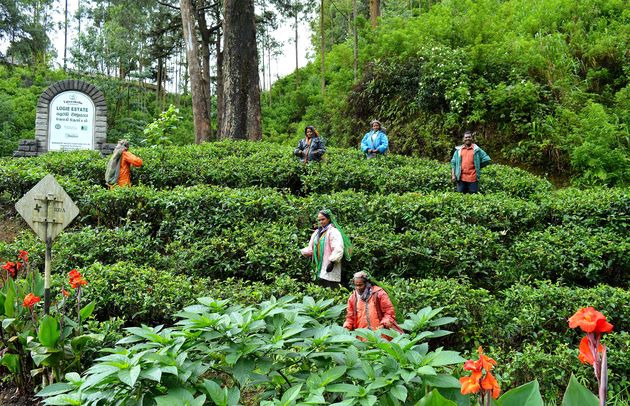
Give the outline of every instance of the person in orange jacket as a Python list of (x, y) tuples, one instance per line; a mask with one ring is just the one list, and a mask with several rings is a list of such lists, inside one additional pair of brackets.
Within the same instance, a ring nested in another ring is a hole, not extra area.
[(119, 141), (109, 162), (108, 165), (105, 176), (107, 184), (111, 187), (117, 185), (122, 187), (131, 186), (131, 177), (130, 166), (140, 167), (142, 164), (142, 159), (134, 155), (128, 151), (129, 147), (129, 142), (123, 139)]
[[(352, 330), (366, 328), (371, 330), (386, 329), (396, 330), (402, 334), (403, 331), (396, 322), (396, 316), (394, 307), (387, 293), (382, 288), (371, 283), (365, 272), (358, 272), (353, 275), (353, 280), (355, 289), (348, 299), (346, 319), (343, 327)], [(385, 335), (384, 338), (391, 339)]]

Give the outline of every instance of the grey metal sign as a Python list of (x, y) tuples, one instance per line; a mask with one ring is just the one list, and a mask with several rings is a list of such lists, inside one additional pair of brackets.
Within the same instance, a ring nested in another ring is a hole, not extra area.
[(34, 231), (38, 237), (44, 241), (48, 238), (53, 239), (78, 215), (79, 210), (70, 197), (56, 180), (53, 175), (47, 175), (28, 192), (16, 203), (15, 207), (17, 211)]

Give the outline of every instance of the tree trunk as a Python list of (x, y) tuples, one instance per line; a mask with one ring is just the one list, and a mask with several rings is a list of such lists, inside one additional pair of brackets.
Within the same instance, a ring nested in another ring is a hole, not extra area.
[[(271, 47), (269, 47), (268, 50), (267, 54), (268, 60), (267, 58), (268, 72), (269, 93), (269, 97), (268, 102), (270, 107), (272, 104), (272, 85), (271, 64)], [(264, 52), (263, 54), (263, 59), (264, 57)]]
[[(210, 74), (210, 49), (211, 34), (206, 21), (204, 9), (205, 5), (205, 1), (196, 1), (197, 8), (196, 13), (199, 28), (201, 35), (201, 47), (202, 69), (202, 76), (203, 86), (205, 90), (204, 97), (209, 118), (211, 117)], [(212, 125), (210, 120), (209, 129), (209, 139), (213, 139)]]
[(380, 16), (380, 0), (370, 0), (369, 2), (370, 14), (370, 19), (372, 28), (376, 28), (378, 23), (378, 19)]
[(357, 0), (353, 0), (352, 4), (353, 8), (353, 76), (355, 83), (357, 79), (358, 69), (358, 41), (357, 18)]
[(321, 43), (320, 48), (321, 46), (321, 87), (322, 97), (326, 96), (325, 95), (326, 82), (325, 77), (326, 70), (325, 63), (325, 52), (326, 42), (324, 24), (324, 0), (321, 0), (320, 5), (320, 25)]
[[(217, 77), (216, 78), (217, 87), (216, 91), (217, 97), (217, 132), (221, 132), (223, 120), (223, 115), (225, 108), (223, 100), (223, 91), (224, 87), (223, 82), (223, 52), (221, 48), (221, 30), (218, 30), (216, 34), (215, 43)], [(219, 7), (215, 7), (215, 19), (218, 23), (220, 20), (220, 14)], [(217, 138), (221, 138), (221, 135), (217, 133)]]
[(299, 62), (298, 53), (298, 11), (295, 11), (295, 18), (294, 22), (295, 34), (295, 77), (296, 89), (299, 85), (299, 67), (298, 60)]
[(221, 131), (222, 138), (259, 140), (262, 134), (261, 125), (260, 93), (259, 82), (255, 19), (253, 0), (224, 0), (224, 19), (223, 23), (224, 41), (223, 71), (224, 77), (224, 102), (225, 106)]
[(210, 135), (210, 117), (206, 102), (207, 92), (207, 88), (204, 83), (202, 71), (198, 54), (199, 46), (195, 29), (195, 15), (191, 0), (181, 0), (180, 5), (182, 20), (183, 36), (186, 50), (191, 87), (193, 118), (195, 134), (195, 143), (199, 144), (208, 140)]
[(63, 66), (63, 70), (66, 71), (67, 69), (67, 49), (68, 27), (68, 0), (65, 0), (64, 19), (64, 45)]

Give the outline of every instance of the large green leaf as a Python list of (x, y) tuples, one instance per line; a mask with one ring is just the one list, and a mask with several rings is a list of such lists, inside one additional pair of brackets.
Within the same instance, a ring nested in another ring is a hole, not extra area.
[(15, 316), (15, 291), (9, 287), (7, 290), (6, 295), (4, 302), (4, 315), (7, 317), (11, 318)]
[(280, 400), (279, 406), (288, 406), (292, 404), (299, 395), (299, 393), (302, 387), (301, 383), (300, 385), (296, 385), (292, 387), (285, 392)]
[(436, 375), (427, 375), (422, 378), (424, 383), (439, 388), (455, 388), (459, 389), (461, 386), (460, 381), (456, 378), (450, 375), (446, 374), (440, 374)]
[(597, 397), (585, 387), (577, 381), (577, 380), (572, 373), (569, 383), (566, 389), (562, 403), (562, 406), (599, 406), (599, 401)]
[(8, 368), (10, 372), (14, 374), (19, 372), (20, 366), (20, 360), (18, 355), (16, 354), (4, 354), (0, 359), (0, 365), (4, 365)]
[(498, 399), (498, 404), (501, 406), (519, 406), (523, 405), (532, 406), (543, 406), (544, 402), (540, 393), (538, 381), (536, 380), (530, 382), (508, 391)]
[(440, 351), (433, 356), (430, 361), (428, 365), (435, 366), (442, 366), (463, 363), (467, 360), (460, 356), (458, 352), (454, 351)]
[(155, 400), (157, 406), (163, 406), (184, 405), (188, 404), (189, 405), (195, 404), (195, 400), (192, 395), (187, 389), (179, 387), (169, 389), (167, 395), (156, 397)]
[(443, 397), (435, 388), (434, 390), (425, 396), (417, 402), (415, 406), (457, 406), (456, 403)]
[(131, 368), (121, 369), (118, 373), (118, 378), (124, 383), (133, 388), (140, 374), (141, 370), (140, 366), (136, 365)]
[(67, 392), (76, 388), (72, 385), (63, 382), (61, 383), (55, 383), (47, 386), (37, 393), (36, 396), (45, 397), (56, 395)]
[(215, 382), (211, 380), (204, 380), (203, 384), (206, 391), (210, 396), (214, 403), (219, 406), (223, 406), (227, 405), (227, 394), (220, 385)]
[(2, 329), (6, 330), (16, 319), (14, 318), (7, 318), (3, 320), (2, 321)]
[(93, 312), (94, 311), (96, 302), (92, 301), (94, 302), (91, 302), (80, 310), (80, 314), (81, 320), (84, 320), (88, 318)]
[(403, 402), (405, 402), (408, 394), (407, 388), (403, 385), (399, 384), (399, 385), (394, 386), (390, 389), (390, 393), (397, 399)]
[(39, 342), (43, 345), (48, 348), (54, 348), (57, 344), (59, 340), (60, 336), (60, 332), (59, 325), (58, 321), (53, 317), (49, 315), (45, 315), (40, 322), (39, 330), (38, 334)]

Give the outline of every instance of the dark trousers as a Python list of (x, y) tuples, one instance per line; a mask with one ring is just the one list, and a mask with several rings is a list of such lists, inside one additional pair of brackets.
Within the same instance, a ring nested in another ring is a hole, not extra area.
[(333, 289), (337, 288), (341, 286), (341, 284), (340, 282), (336, 282), (330, 281), (320, 278), (318, 278), (317, 283), (321, 286)]
[(478, 193), (478, 182), (471, 182), (457, 181), (457, 192), (464, 193)]

